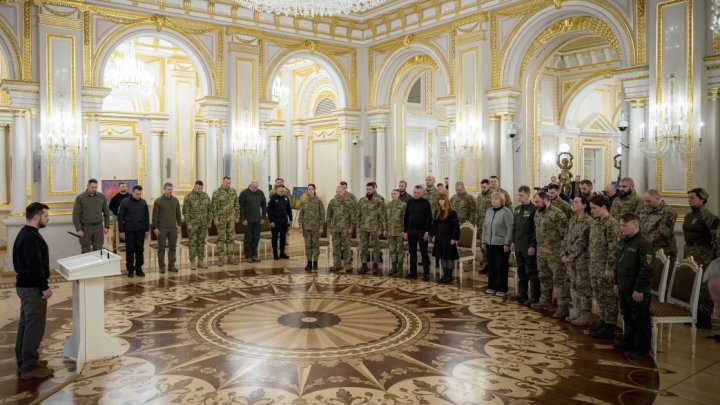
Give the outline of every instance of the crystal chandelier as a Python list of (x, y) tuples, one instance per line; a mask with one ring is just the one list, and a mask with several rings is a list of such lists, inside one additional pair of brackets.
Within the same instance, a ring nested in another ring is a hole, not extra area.
[(469, 101), (466, 101), (463, 107), (463, 115), (458, 122), (456, 129), (452, 136), (451, 143), (452, 152), (455, 158), (461, 160), (475, 156), (478, 145), (477, 144), (477, 136), (479, 129), (476, 120), (472, 119), (470, 112), (470, 105)]
[(720, 35), (720, 0), (713, 0), (711, 8), (712, 12), (710, 28), (714, 33), (716, 35)]
[(691, 150), (694, 155), (698, 154), (702, 146), (702, 137), (693, 137), (693, 130), (686, 106), (676, 98), (676, 78), (673, 73), (666, 79), (665, 90), (669, 96), (669, 101), (657, 106), (656, 117), (650, 119), (651, 123), (648, 128), (643, 122), (639, 126), (641, 134), (638, 148), (646, 158), (655, 159), (670, 155), (682, 156), (687, 155)]
[(237, 156), (241, 159), (246, 159), (255, 162), (263, 160), (267, 149), (266, 143), (263, 136), (256, 129), (247, 108), (245, 108), (241, 122), (236, 128), (233, 134), (232, 143), (232, 147)]
[(47, 152), (42, 154), (45, 159), (65, 159), (76, 160), (81, 143), (81, 137), (77, 127), (76, 121), (67, 104), (65, 97), (61, 95), (55, 101), (57, 108), (50, 114), (41, 138), (41, 150)]
[[(154, 84), (154, 77), (148, 70), (145, 63), (137, 61), (135, 46), (129, 41), (124, 44), (119, 46), (105, 71), (104, 82), (105, 86), (110, 87), (117, 96), (131, 98), (144, 97), (152, 93)], [(122, 51), (122, 56), (117, 55), (117, 51)]]
[(382, 4), (386, 1), (384, 0), (239, 0), (240, 5), (257, 11), (290, 16), (330, 16), (342, 14), (349, 14), (353, 12), (362, 12)]

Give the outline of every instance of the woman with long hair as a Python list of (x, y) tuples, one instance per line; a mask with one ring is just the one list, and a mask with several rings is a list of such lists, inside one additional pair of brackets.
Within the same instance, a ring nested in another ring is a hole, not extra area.
[(592, 302), (592, 290), (589, 269), (589, 252), (588, 254), (590, 229), (593, 223), (590, 214), (590, 203), (586, 196), (578, 196), (573, 199), (572, 208), (574, 215), (569, 219), (568, 230), (562, 243), (563, 251), (561, 258), (562, 263), (566, 266), (570, 282), (570, 289), (575, 301), (575, 315), (569, 315), (568, 309), (559, 308), (555, 318), (565, 317), (565, 320), (577, 326), (591, 326), (595, 320), (591, 312)]
[(455, 262), (459, 257), (457, 246), (457, 242), (460, 236), (460, 228), (457, 213), (452, 209), (448, 195), (445, 193), (438, 194), (438, 209), (432, 224), (430, 235), (434, 238), (433, 255), (440, 261), (443, 271), (443, 276), (440, 280), (441, 283), (451, 283), (453, 279), (453, 273)]
[(505, 204), (505, 195), (500, 192), (494, 192), (491, 196), (491, 206), (486, 212), (483, 226), (482, 249), (487, 252), (488, 268), (488, 285), (487, 294), (493, 294), (499, 297), (503, 297), (507, 294), (508, 286), (508, 279), (510, 248), (513, 240), (514, 218), (512, 211)]

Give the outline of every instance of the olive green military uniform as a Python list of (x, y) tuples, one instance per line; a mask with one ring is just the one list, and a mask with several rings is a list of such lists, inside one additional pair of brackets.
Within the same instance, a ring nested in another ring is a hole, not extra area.
[(610, 215), (614, 217), (617, 221), (623, 214), (631, 212), (640, 215), (644, 207), (643, 199), (639, 197), (635, 191), (633, 191), (628, 195), (622, 198), (619, 193), (613, 202), (610, 211)]
[(355, 225), (356, 204), (347, 195), (342, 197), (335, 197), (329, 202), (326, 214), (326, 222), (329, 230), (332, 234), (334, 270), (340, 270), (342, 267), (342, 260), (345, 259), (345, 268), (351, 269), (351, 237), (348, 233)]
[(235, 230), (235, 222), (239, 221), (240, 215), (239, 201), (235, 189), (231, 187), (226, 190), (220, 187), (213, 193), (211, 205), (211, 210), (212, 218), (218, 222), (216, 225), (218, 234), (217, 245), (217, 254), (220, 264), (224, 262), (223, 254), (229, 258), (233, 258)]
[(104, 195), (98, 192), (91, 194), (86, 191), (77, 196), (74, 203), (72, 219), (76, 231), (83, 231), (84, 235), (80, 240), (82, 254), (92, 251), (102, 249), (104, 241), (104, 228), (108, 229), (110, 225), (109, 210), (107, 200)]
[(374, 269), (377, 270), (376, 265), (380, 263), (379, 246), (379, 237), (378, 232), (385, 230), (386, 226), (386, 219), (385, 206), (383, 200), (374, 193), (371, 197), (365, 196), (358, 201), (357, 219), (360, 254), (359, 255), (360, 261), (364, 264), (370, 261), (369, 249), (372, 249), (375, 263)]
[(423, 191), (422, 197), (426, 199), (430, 204), (433, 218), (435, 218), (437, 210), (439, 209), (438, 200), (440, 192), (434, 185), (430, 187), (426, 187)]
[(403, 237), (405, 213), (407, 204), (398, 199), (397, 201), (391, 201), (386, 204), (387, 222), (387, 233), (389, 252), (391, 263), (396, 263), (398, 268), (402, 268), (404, 257), (404, 252)]
[(298, 218), (299, 225), (303, 233), (305, 248), (305, 254), (308, 261), (317, 261), (320, 253), (319, 246), (319, 238), (325, 222), (325, 208), (321, 199), (315, 196), (304, 200), (301, 206)]
[(513, 207), (512, 198), (510, 194), (505, 190), (503, 188), (499, 187), (498, 189), (490, 189), (488, 197), (488, 207), (491, 205), (490, 200), (491, 196), (493, 192), (498, 192), (503, 194), (505, 198), (505, 201), (504, 206), (508, 208), (512, 211), (513, 211)]
[(616, 256), (615, 253), (620, 234), (618, 221), (609, 214), (606, 218), (595, 218), (590, 229), (589, 243), (590, 273), (591, 285), (599, 307), (599, 315), (602, 321), (607, 324), (615, 325), (617, 320), (618, 308), (617, 298), (614, 293), (614, 283), (604, 278), (605, 270), (615, 271)]
[(573, 215), (573, 211), (570, 205), (565, 201), (558, 197), (553, 200), (551, 200), (551, 204), (555, 207), (559, 208), (566, 216), (569, 220)]
[(450, 201), (451, 205), (458, 215), (458, 220), (461, 225), (466, 222), (469, 222), (474, 225), (476, 224), (476, 200), (468, 193), (466, 192), (461, 194), (457, 194), (451, 197)]
[(677, 245), (674, 232), (674, 228), (677, 218), (677, 213), (663, 201), (657, 208), (645, 207), (640, 215), (641, 232), (646, 239), (652, 243), (653, 247), (657, 250), (662, 249), (666, 255), (673, 258), (677, 258)]
[(593, 222), (589, 215), (583, 215), (581, 219), (575, 215), (570, 218), (568, 225), (568, 230), (563, 241), (563, 255), (567, 256), (569, 260), (567, 267), (571, 290), (574, 294), (576, 301), (576, 308), (578, 311), (578, 317), (591, 312), (592, 304), (592, 290), (589, 273), (589, 258), (588, 249), (590, 228)]
[(541, 297), (538, 305), (548, 307), (552, 305), (553, 287), (557, 288), (558, 309), (566, 311), (570, 302), (570, 296), (566, 269), (560, 259), (562, 251), (559, 243), (567, 230), (567, 218), (560, 209), (551, 205), (543, 210), (537, 209), (534, 216), (535, 223), (537, 246), (537, 263), (541, 289)]
[[(683, 230), (685, 239), (684, 258), (693, 257), (694, 261), (705, 269), (714, 258), (713, 241), (714, 235), (719, 227), (720, 219), (704, 205), (698, 208), (694, 208), (685, 216), (683, 224)], [(698, 305), (698, 312), (710, 314), (713, 311), (714, 303), (708, 291), (707, 283), (702, 283)]]
[(191, 264), (191, 268), (195, 268), (196, 264), (195, 262), (197, 258), (201, 258), (200, 262), (201, 267), (205, 267), (204, 259), (205, 251), (205, 243), (208, 225), (211, 219), (211, 201), (209, 195), (203, 192), (192, 191), (185, 196), (183, 204), (182, 211), (184, 222), (188, 228), (188, 236), (189, 258)]

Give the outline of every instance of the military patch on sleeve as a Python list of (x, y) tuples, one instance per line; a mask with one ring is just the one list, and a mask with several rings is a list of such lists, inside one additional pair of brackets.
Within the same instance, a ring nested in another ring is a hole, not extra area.
[(651, 265), (653, 261), (654, 258), (653, 255), (649, 254), (645, 256), (645, 259), (648, 265)]

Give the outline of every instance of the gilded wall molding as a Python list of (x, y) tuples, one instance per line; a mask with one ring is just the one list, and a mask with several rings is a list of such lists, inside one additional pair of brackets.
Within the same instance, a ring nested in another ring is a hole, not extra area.
[[(16, 64), (13, 74), (13, 78), (19, 80), (31, 80), (31, 76), (26, 78), (27, 71), (25, 59), (27, 58), (27, 45), (24, 41), (23, 44), (22, 55), (19, 45), (15, 36), (1, 19), (0, 22), (0, 28), (8, 42), (8, 48), (13, 54), (14, 60)], [(8, 60), (8, 70), (12, 65), (10, 60)], [(30, 46), (30, 57), (32, 54), (32, 43)], [(30, 59), (30, 66), (32, 64)]]

